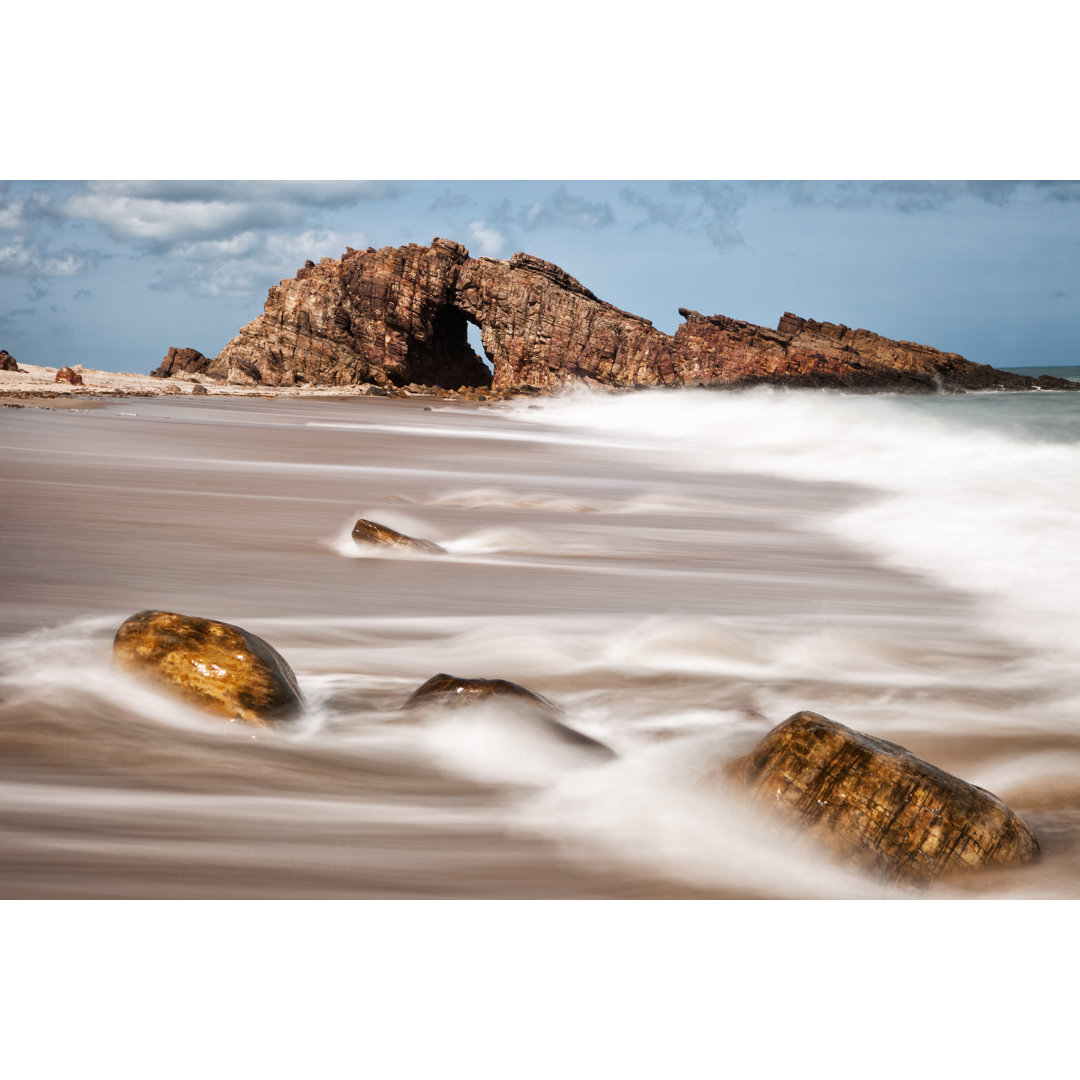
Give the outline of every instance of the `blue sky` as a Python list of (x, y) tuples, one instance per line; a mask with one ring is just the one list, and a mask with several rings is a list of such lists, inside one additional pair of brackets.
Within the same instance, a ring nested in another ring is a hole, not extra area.
[(679, 305), (774, 326), (784, 310), (921, 342), (997, 366), (1080, 363), (1074, 327), (1080, 288), (1080, 182), (782, 181), (223, 181), (0, 182), (0, 345), (23, 362), (147, 372), (176, 344), (214, 354), (248, 321), (260, 313), (270, 284), (293, 275), (306, 258), (336, 257), (349, 247), (426, 243), (439, 234), (461, 241), (473, 254), (506, 258), (520, 249), (557, 263), (609, 302), (647, 317), (669, 334), (677, 327)]

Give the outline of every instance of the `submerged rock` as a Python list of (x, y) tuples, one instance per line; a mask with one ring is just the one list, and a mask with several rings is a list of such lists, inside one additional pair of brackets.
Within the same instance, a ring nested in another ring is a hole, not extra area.
[(428, 680), (409, 697), (402, 708), (407, 709), (431, 705), (439, 707), (457, 708), (470, 704), (498, 702), (525, 716), (560, 741), (588, 751), (597, 757), (612, 758), (616, 756), (610, 747), (568, 726), (554, 717), (563, 712), (560, 706), (543, 696), (511, 681), (500, 679), (478, 678), (461, 678), (440, 672)]
[(352, 531), (352, 538), (359, 546), (376, 545), (385, 545), (409, 547), (430, 553), (445, 553), (445, 549), (432, 542), (407, 536), (392, 529), (364, 519), (358, 519)]
[(1032, 830), (997, 797), (926, 762), (896, 744), (860, 733), (810, 711), (796, 714), (770, 732), (751, 753), (728, 766), (724, 775), (745, 789), (751, 799), (790, 823), (806, 826), (829, 849), (890, 882), (926, 884), (951, 871), (1025, 863), (1039, 857), (1039, 844)]
[(148, 610), (137, 613), (123, 623), (115, 635), (113, 651), (117, 664), (164, 687), (199, 709), (264, 728), (296, 715), (304, 705), (293, 671), (281, 655), (264, 640), (237, 626), (212, 620), (161, 611)]
[(545, 697), (511, 681), (500, 679), (477, 678), (469, 679), (457, 677), (439, 672), (415, 691), (405, 703), (405, 708), (420, 704), (440, 704), (458, 706), (493, 697), (507, 698), (526, 703), (551, 712), (561, 712), (560, 707)]

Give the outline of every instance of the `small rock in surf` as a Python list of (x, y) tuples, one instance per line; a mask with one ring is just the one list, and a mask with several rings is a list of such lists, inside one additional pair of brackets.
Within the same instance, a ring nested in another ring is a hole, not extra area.
[(237, 626), (212, 620), (161, 611), (147, 610), (132, 616), (121, 625), (114, 639), (113, 654), (118, 665), (155, 683), (199, 709), (259, 727), (267, 727), (297, 715), (304, 705), (293, 670), (280, 654), (264, 640)]
[(445, 549), (432, 542), (407, 536), (392, 529), (364, 519), (359, 519), (355, 524), (351, 534), (354, 541), (360, 546), (381, 545), (409, 547), (429, 553), (445, 553)]
[(476, 678), (470, 679), (439, 673), (420, 686), (405, 702), (403, 709), (432, 705), (442, 707), (458, 708), (465, 705), (497, 701), (501, 705), (509, 705), (516, 711), (526, 716), (563, 742), (588, 750), (597, 757), (612, 758), (616, 756), (610, 747), (564, 724), (552, 716), (562, 712), (560, 706), (543, 696), (511, 681), (500, 679)]
[(898, 745), (853, 730), (817, 714), (803, 710), (772, 730), (748, 755), (728, 765), (722, 774), (737, 784), (752, 801), (790, 823), (806, 827), (824, 846), (853, 864), (892, 883), (925, 885), (952, 871), (1025, 863), (1039, 857), (1039, 844), (1031, 828), (997, 797), (929, 764)]

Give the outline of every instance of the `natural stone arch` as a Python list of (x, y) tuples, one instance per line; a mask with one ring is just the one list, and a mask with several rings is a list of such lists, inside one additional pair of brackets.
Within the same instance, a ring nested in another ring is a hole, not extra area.
[[(782, 382), (789, 386), (842, 387), (930, 391), (943, 388), (1074, 389), (1076, 384), (1045, 377), (1037, 381), (972, 363), (958, 355), (841, 326), (785, 316), (776, 330), (726, 317), (679, 309), (685, 320), (671, 337), (655, 328), (650, 321), (605, 302), (556, 265), (520, 252), (507, 260), (470, 256), (463, 244), (437, 237), (428, 245), (347, 251), (340, 260), (309, 261), (294, 278), (271, 287), (263, 315), (246, 325), (212, 362), (198, 356), (179, 365), (202, 364), (208, 377), (276, 385), (303, 381), (334, 385), (419, 383), (448, 389), (490, 385), (496, 390), (555, 390), (579, 382), (618, 387), (751, 385), (758, 382)], [(478, 326), (493, 374), (468, 342), (468, 323)], [(156, 374), (171, 374), (169, 357)]]

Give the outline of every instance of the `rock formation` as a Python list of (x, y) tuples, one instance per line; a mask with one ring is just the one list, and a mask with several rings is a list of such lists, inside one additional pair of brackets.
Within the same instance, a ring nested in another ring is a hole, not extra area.
[(119, 666), (153, 682), (201, 710), (264, 728), (296, 715), (304, 705), (292, 669), (275, 649), (256, 635), (231, 624), (150, 609), (132, 616), (122, 624), (114, 638), (114, 660)]
[(7, 350), (0, 350), (0, 371), (5, 371), (18, 372), (19, 370), (16, 360)]
[(81, 374), (70, 367), (64, 366), (57, 371), (54, 382), (59, 383), (64, 382), (73, 385), (83, 385), (83, 380)]
[(365, 519), (357, 519), (351, 534), (355, 543), (362, 547), (373, 545), (397, 546), (411, 548), (431, 554), (444, 554), (446, 550), (433, 542), (414, 538)]
[(927, 763), (900, 746), (857, 732), (811, 712), (799, 712), (769, 733), (749, 755), (729, 765), (724, 774), (768, 813), (808, 829), (827, 847), (857, 866), (890, 881), (924, 885), (951, 871), (1018, 864), (1038, 858), (1040, 845), (1030, 828), (998, 798)]
[(198, 374), (205, 373), (214, 362), (195, 349), (170, 347), (160, 366), (152, 372), (151, 376), (165, 378), (178, 373)]
[[(464, 246), (438, 237), (429, 245), (347, 251), (338, 261), (327, 257), (271, 288), (262, 315), (242, 328), (212, 362), (191, 350), (172, 349), (154, 374), (168, 375), (182, 369), (241, 384), (292, 385), (300, 381), (334, 385), (372, 384), (399, 387), (412, 383), (445, 388), (492, 385), (495, 389), (553, 391), (577, 382), (616, 387), (735, 386), (774, 381), (798, 386), (915, 391), (1044, 387), (1080, 389), (1080, 384), (1008, 374), (928, 347), (785, 314), (775, 330), (722, 316), (679, 309), (685, 321), (671, 337), (644, 319), (606, 303), (558, 266), (521, 252), (506, 260), (471, 258)], [(493, 374), (467, 343), (467, 324), (477, 325)]]

